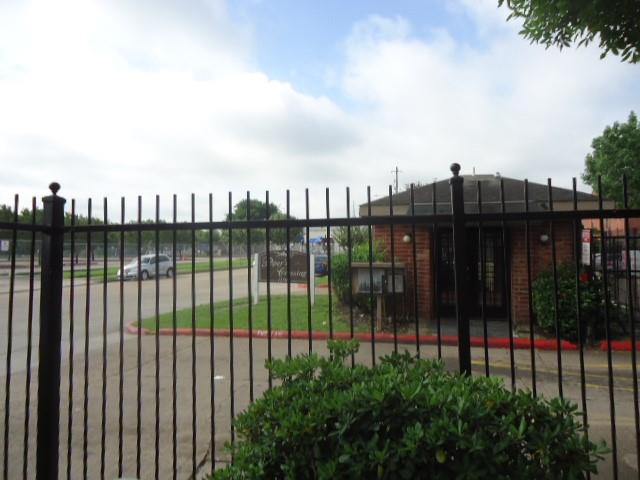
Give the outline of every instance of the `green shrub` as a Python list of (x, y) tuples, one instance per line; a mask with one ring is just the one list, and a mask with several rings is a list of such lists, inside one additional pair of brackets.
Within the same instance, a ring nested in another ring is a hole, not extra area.
[[(344, 303), (348, 303), (350, 298), (349, 294), (350, 290), (350, 278), (351, 272), (347, 253), (340, 253), (332, 257), (331, 265), (332, 281), (332, 288), (338, 299)], [(369, 242), (365, 243), (358, 244), (352, 246), (352, 262), (369, 262)], [(374, 241), (372, 262), (384, 261), (386, 253), (383, 247), (378, 243)], [(353, 295), (354, 305), (366, 311), (369, 309), (369, 295)]]
[(345, 366), (344, 359), (357, 349), (357, 342), (330, 342), (331, 359), (321, 358), (314, 354), (283, 361), (275, 360), (269, 365), (274, 376), (283, 384), (268, 391), (234, 421), (239, 438), (233, 449), (235, 464), (215, 473), (215, 479), (281, 478), (286, 479), (389, 479), (516, 478), (527, 479), (554, 478), (585, 478), (586, 472), (597, 473), (597, 462), (605, 452), (605, 446), (591, 443), (583, 435), (574, 405), (560, 399), (544, 400), (524, 391), (513, 393), (505, 389), (501, 379), (458, 375), (446, 372), (440, 362), (415, 359), (406, 353), (384, 357), (375, 367)]
[[(604, 321), (604, 306), (603, 283), (601, 279), (590, 277), (585, 273), (580, 276), (581, 318), (582, 337), (585, 342), (588, 336), (594, 339), (602, 338)], [(573, 341), (578, 340), (578, 326), (576, 308), (575, 270), (567, 265), (562, 265), (557, 268), (558, 290), (558, 320), (561, 338)], [(538, 326), (544, 331), (552, 335), (556, 335), (553, 270), (550, 269), (541, 273), (532, 284), (532, 306)], [(610, 312), (612, 316), (616, 313), (614, 306), (610, 303)]]

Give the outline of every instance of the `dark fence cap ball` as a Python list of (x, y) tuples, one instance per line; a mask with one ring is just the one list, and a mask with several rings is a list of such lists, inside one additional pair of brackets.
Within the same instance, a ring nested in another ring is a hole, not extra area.
[(55, 182), (52, 182), (49, 186), (49, 188), (53, 194), (54, 195), (56, 195), (58, 191), (59, 191), (61, 187), (59, 183)]
[(454, 176), (458, 176), (460, 171), (461, 167), (458, 163), (453, 163), (452, 165), (451, 163), (450, 169)]

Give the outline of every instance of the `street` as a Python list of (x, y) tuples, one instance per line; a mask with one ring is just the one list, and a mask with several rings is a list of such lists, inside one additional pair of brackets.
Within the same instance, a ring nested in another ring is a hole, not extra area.
[[(102, 349), (104, 309), (104, 283), (93, 281), (88, 291), (85, 279), (76, 279), (73, 291), (74, 351), (84, 350), (85, 335), (86, 301), (89, 295), (89, 350)], [(121, 302), (119, 281), (111, 281), (106, 284), (106, 331), (108, 344), (119, 342), (120, 320), (120, 305), (122, 304), (124, 326), (137, 319), (138, 291), (138, 282), (134, 280), (123, 281), (123, 293)], [(27, 275), (15, 276), (13, 311), (12, 357), (11, 359), (12, 373), (26, 369), (26, 355), (28, 343), (29, 280)], [(153, 278), (140, 283), (140, 317), (144, 319), (154, 315), (156, 308), (156, 282)], [(191, 306), (191, 274), (176, 276), (176, 306), (178, 310)], [(68, 352), (69, 346), (70, 300), (71, 296), (70, 282), (67, 278), (64, 282), (63, 297), (63, 317), (62, 352)], [(172, 311), (173, 302), (172, 287), (172, 279), (161, 277), (157, 283), (159, 288), (158, 301), (158, 310), (160, 314)], [(9, 277), (0, 277), (0, 332), (5, 333), (8, 329)], [(229, 272), (226, 270), (214, 272), (214, 301), (229, 300)], [(195, 274), (195, 292), (196, 304), (208, 303), (210, 287), (209, 272)], [(247, 269), (233, 269), (233, 288), (234, 298), (242, 298), (247, 296)], [(33, 344), (37, 349), (39, 334), (37, 315), (39, 304), (39, 278), (36, 277), (33, 301), (34, 311), (33, 331), (32, 340)], [(6, 365), (8, 343), (4, 340), (0, 345), (0, 365)], [(272, 294), (282, 293), (287, 289), (282, 285), (273, 284)], [(125, 341), (131, 340), (131, 336), (125, 334)], [(32, 365), (38, 359), (34, 355)]]

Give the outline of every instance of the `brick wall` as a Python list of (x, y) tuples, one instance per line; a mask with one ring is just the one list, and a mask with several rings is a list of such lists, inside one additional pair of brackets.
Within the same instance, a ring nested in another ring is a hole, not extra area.
[[(525, 327), (529, 325), (529, 309), (526, 246), (525, 226), (517, 226), (511, 228), (511, 273), (512, 309), (514, 324)], [(531, 275), (533, 283), (538, 274), (552, 267), (552, 251), (551, 240), (545, 244), (540, 243), (540, 235), (549, 233), (549, 222), (543, 224), (531, 225), (529, 234)], [(556, 251), (556, 261), (558, 265), (574, 262), (573, 225), (570, 221), (561, 223), (554, 223), (554, 232)]]
[[(511, 291), (511, 308), (515, 325), (527, 327), (529, 323), (529, 308), (525, 230), (524, 226), (512, 226), (510, 231)], [(432, 234), (426, 226), (417, 226), (415, 239), (417, 255), (416, 261), (418, 277), (418, 311), (421, 319), (433, 319), (433, 297)], [(531, 273), (533, 282), (539, 273), (551, 267), (552, 262), (551, 241), (543, 245), (540, 241), (540, 235), (549, 233), (549, 223), (530, 225)], [(411, 225), (396, 225), (394, 229), (394, 239), (395, 261), (404, 263), (406, 269), (407, 295), (408, 306), (413, 309), (413, 245), (402, 241), (405, 234), (411, 234)], [(562, 223), (558, 222), (554, 226), (557, 265), (572, 262), (574, 250), (572, 224), (571, 222)], [(374, 239), (387, 247), (387, 259), (390, 260), (391, 231), (390, 226), (374, 226)]]
[[(418, 311), (420, 319), (431, 319), (433, 315), (433, 290), (431, 233), (426, 226), (416, 226), (415, 242), (416, 246), (416, 259), (418, 290)], [(401, 262), (405, 265), (407, 287), (406, 291), (407, 303), (410, 312), (413, 312), (414, 289), (413, 250), (413, 243), (403, 243), (403, 237), (407, 234), (412, 235), (412, 225), (397, 225), (393, 227), (394, 241), (394, 257), (396, 262)], [(374, 240), (386, 246), (387, 254), (387, 260), (391, 261), (391, 227), (387, 225), (378, 225), (373, 228)]]

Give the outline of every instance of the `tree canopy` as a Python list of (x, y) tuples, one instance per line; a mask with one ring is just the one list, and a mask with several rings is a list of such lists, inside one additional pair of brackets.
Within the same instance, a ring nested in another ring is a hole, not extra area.
[[(353, 226), (351, 229), (351, 245), (354, 246), (368, 243), (368, 229), (364, 226)], [(337, 243), (345, 248), (349, 246), (348, 239), (349, 236), (348, 227), (345, 226), (335, 227), (332, 234), (333, 238)]]
[(504, 4), (512, 11), (507, 19), (524, 19), (520, 34), (533, 42), (547, 46), (568, 47), (575, 43), (586, 46), (598, 37), (599, 45), (602, 50), (601, 59), (610, 53), (621, 57), (623, 61), (634, 63), (640, 62), (640, 0), (498, 0), (499, 7)]
[[(142, 253), (151, 252), (155, 249), (156, 232), (152, 230), (144, 230), (140, 232), (140, 244)], [(91, 223), (88, 216), (76, 213), (73, 223), (77, 226), (86, 225), (90, 223), (94, 225), (104, 225), (104, 219), (91, 215)], [(191, 244), (191, 230), (175, 230), (176, 244), (180, 250)], [(161, 249), (170, 248), (173, 242), (174, 231), (161, 229), (158, 233), (158, 239)], [(0, 222), (14, 222), (14, 217), (13, 207), (0, 203)], [(25, 208), (18, 211), (18, 224), (32, 224), (34, 213), (31, 209)], [(209, 243), (209, 230), (195, 230), (194, 234), (197, 248)], [(126, 231), (124, 235), (125, 246), (135, 249), (138, 243), (138, 231)], [(74, 236), (77, 252), (83, 251), (87, 240), (87, 234), (83, 232), (76, 232)], [(31, 235), (28, 231), (18, 231), (16, 235), (19, 245), (21, 241), (23, 249), (28, 249)], [(107, 243), (112, 246), (118, 246), (120, 242), (120, 232), (112, 231), (107, 233)], [(92, 233), (93, 248), (103, 245), (103, 233)], [(35, 211), (35, 224), (43, 224), (43, 208), (37, 207)], [(211, 240), (215, 243), (220, 242), (220, 232), (216, 230), (211, 230)], [(11, 230), (0, 230), (0, 239), (8, 239), (12, 238)], [(142, 224), (166, 224), (165, 219), (157, 222), (153, 219), (143, 219)], [(72, 222), (72, 214), (67, 210), (64, 219), (65, 225), (70, 226)], [(117, 225), (120, 223), (108, 221), (109, 224)], [(139, 223), (135, 220), (127, 222), (131, 224)], [(70, 243), (70, 236), (65, 241)]]
[[(226, 215), (226, 221), (269, 220), (281, 220), (286, 219), (286, 214), (282, 212), (278, 206), (270, 202), (267, 209), (266, 203), (256, 199), (247, 200), (243, 199), (235, 205), (232, 213)], [(270, 230), (270, 241), (276, 245), (286, 245), (286, 229), (278, 229), (274, 228)], [(246, 246), (247, 242), (247, 229), (232, 229), (232, 241), (235, 246)], [(264, 244), (266, 239), (266, 229), (250, 229), (252, 245), (260, 244)], [(290, 242), (296, 241), (302, 234), (302, 228), (290, 228), (289, 235)], [(223, 241), (228, 242), (228, 230), (222, 230)], [(290, 216), (291, 220), (296, 217)]]
[(583, 180), (597, 192), (598, 176), (601, 176), (602, 186), (602, 194), (607, 198), (615, 201), (620, 206), (623, 202), (623, 191), (621, 178), (624, 173), (627, 177), (629, 206), (636, 208), (640, 207), (640, 126), (636, 115), (632, 110), (626, 123), (615, 122), (612, 126), (607, 126), (602, 135), (594, 138), (591, 145), (593, 151), (587, 155), (585, 161), (585, 170), (582, 176)]

